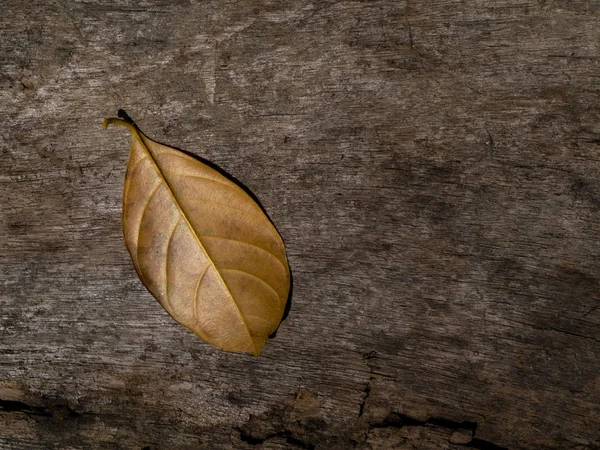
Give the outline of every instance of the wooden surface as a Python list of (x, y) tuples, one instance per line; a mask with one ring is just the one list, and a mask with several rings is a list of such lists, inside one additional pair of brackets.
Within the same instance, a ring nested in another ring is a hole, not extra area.
[[(48, 0), (3, 0), (0, 18), (0, 242), (0, 448), (5, 449), (463, 449), (600, 449), (600, 239), (600, 2), (572, 0), (283, 2)], [(126, 129), (102, 129), (101, 120), (114, 114), (123, 107), (150, 137), (207, 158), (244, 183), (262, 203), (285, 240), (294, 282), (291, 312), (259, 358), (216, 350), (170, 319), (137, 278), (121, 236), (121, 192), (129, 145)]]

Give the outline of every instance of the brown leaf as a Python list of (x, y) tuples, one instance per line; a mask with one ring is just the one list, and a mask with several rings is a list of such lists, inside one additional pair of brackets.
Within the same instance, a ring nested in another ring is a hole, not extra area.
[(158, 143), (146, 137), (131, 120), (111, 118), (102, 123), (106, 127), (111, 123), (126, 126), (132, 134), (131, 152), (126, 174), (123, 199), (123, 231), (126, 244), (140, 279), (169, 314), (176, 320), (215, 347), (234, 352), (246, 352), (259, 355), (269, 335), (275, 331), (281, 321), (290, 288), (290, 274), (283, 242), (276, 229), (255, 201), (239, 186), (212, 168), (178, 150)]

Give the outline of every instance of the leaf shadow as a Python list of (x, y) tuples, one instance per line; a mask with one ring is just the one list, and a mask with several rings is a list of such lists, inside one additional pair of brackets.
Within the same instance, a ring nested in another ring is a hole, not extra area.
[[(234, 183), (250, 196), (254, 202), (258, 205), (267, 218), (279, 233), (273, 221), (258, 198), (256, 196), (248, 187), (231, 174), (216, 164), (204, 158), (186, 150), (174, 146), (170, 144), (166, 144), (158, 141), (154, 141), (161, 144), (175, 149), (191, 157), (219, 173)], [(290, 273), (290, 287), (286, 304), (282, 318), (277, 328), (269, 337), (269, 339), (275, 338), (281, 324), (288, 316), (292, 307), (293, 289), (293, 275), (291, 267), (289, 267)], [(118, 117), (129, 122), (137, 127), (134, 120), (122, 109), (118, 109)]]

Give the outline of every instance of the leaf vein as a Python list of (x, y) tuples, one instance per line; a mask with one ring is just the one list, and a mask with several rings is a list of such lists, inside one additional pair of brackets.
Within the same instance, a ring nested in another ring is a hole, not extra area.
[(144, 206), (142, 212), (139, 225), (138, 230), (135, 247), (136, 251), (136, 263), (139, 267), (139, 256), (138, 258), (139, 250), (139, 240), (141, 232), (141, 229), (145, 215), (148, 209), (149, 204), (158, 190), (161, 184), (160, 179), (156, 184), (149, 195), (147, 201)]
[(252, 246), (259, 249), (268, 254), (276, 260), (284, 269), (287, 273), (285, 266), (277, 256), (273, 253), (261, 247), (254, 244), (239, 240), (239, 239), (225, 237), (219, 236), (205, 235), (201, 235), (202, 238), (216, 239), (233, 241), (241, 244), (246, 245)]
[(193, 314), (194, 322), (198, 321), (197, 320), (197, 312), (198, 298), (197, 298), (199, 290), (200, 287), (203, 279), (211, 264), (207, 264), (200, 276), (196, 286), (193, 299), (194, 299), (193, 308)]
[(258, 280), (269, 288), (269, 290), (273, 292), (277, 298), (279, 302), (281, 302), (281, 298), (280, 296), (274, 288), (274, 287), (261, 278), (247, 271), (239, 269), (229, 268), (225, 268), (220, 270), (223, 272), (226, 271), (230, 271), (242, 273), (247, 275), (253, 278)]
[(262, 214), (257, 211), (252, 211), (246, 210), (226, 204), (212, 201), (210, 200), (194, 199), (190, 202), (197, 203), (202, 203), (215, 205), (229, 209), (257, 216), (261, 216), (262, 218)]
[(271, 325), (270, 322), (263, 318), (259, 316), (253, 314), (249, 314), (245, 317), (249, 317), (248, 318), (252, 317), (261, 321), (265, 323), (270, 326)]
[(178, 176), (204, 180), (217, 184), (218, 184), (232, 188), (233, 188), (237, 187), (230, 182), (228, 181), (223, 181), (215, 179), (208, 177), (190, 174), (186, 174), (184, 173), (178, 174), (176, 173), (172, 175), (174, 175)]
[(145, 161), (148, 159), (147, 156), (144, 155), (137, 161), (135, 163), (130, 169), (130, 177), (133, 177), (134, 172), (136, 171), (143, 161)]
[(168, 273), (169, 251), (171, 242), (177, 228), (182, 217), (179, 217), (169, 235), (166, 248), (165, 267), (165, 301), (170, 310), (172, 307), (171, 302), (170, 302), (168, 289), (169, 287), (168, 277)]

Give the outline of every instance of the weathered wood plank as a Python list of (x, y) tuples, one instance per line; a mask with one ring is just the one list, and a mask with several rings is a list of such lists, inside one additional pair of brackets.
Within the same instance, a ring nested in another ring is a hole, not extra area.
[[(280, 2), (153, 1), (137, 2), (7, 0), (0, 18), (0, 111), (5, 122), (0, 135), (0, 237), (4, 245), (0, 255), (0, 447), (20, 449), (351, 448), (598, 448), (600, 444), (600, 290), (599, 283), (600, 5), (593, 1)], [(292, 311), (259, 358), (216, 351), (171, 320), (140, 284), (121, 239), (120, 200), (128, 147), (126, 131), (102, 130), (100, 122), (124, 107), (148, 135), (211, 160), (247, 185), (256, 194), (286, 240), (294, 282)]]

